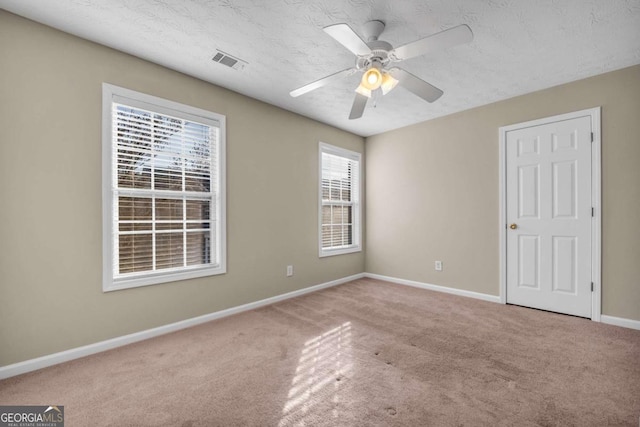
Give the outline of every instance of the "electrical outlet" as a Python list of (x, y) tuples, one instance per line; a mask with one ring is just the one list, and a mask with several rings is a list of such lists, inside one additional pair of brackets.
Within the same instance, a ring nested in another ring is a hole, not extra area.
[(289, 277), (293, 276), (293, 267), (292, 265), (288, 265), (286, 268), (286, 276)]
[(435, 270), (438, 271), (442, 271), (443, 269), (443, 265), (442, 261), (435, 261)]

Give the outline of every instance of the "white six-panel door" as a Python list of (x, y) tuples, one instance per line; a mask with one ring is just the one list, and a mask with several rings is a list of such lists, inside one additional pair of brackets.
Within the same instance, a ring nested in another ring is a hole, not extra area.
[(506, 165), (506, 300), (509, 303), (585, 317), (592, 317), (592, 169), (591, 148), (592, 136), (591, 117), (585, 116), (576, 118), (506, 131), (505, 157)]

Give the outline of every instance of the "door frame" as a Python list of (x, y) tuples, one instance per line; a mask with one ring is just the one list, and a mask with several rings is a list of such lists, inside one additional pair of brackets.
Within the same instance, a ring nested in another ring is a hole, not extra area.
[(591, 148), (592, 186), (592, 205), (594, 212), (591, 223), (592, 239), (591, 275), (593, 284), (591, 320), (601, 322), (601, 300), (602, 296), (601, 281), (601, 187), (601, 107), (592, 108), (515, 124), (501, 127), (499, 129), (499, 237), (500, 279), (500, 302), (505, 305), (507, 301), (507, 283), (506, 279), (507, 267), (506, 259), (507, 255), (506, 241), (507, 237), (506, 204), (506, 136), (507, 132), (519, 129), (588, 116), (591, 120), (593, 139)]

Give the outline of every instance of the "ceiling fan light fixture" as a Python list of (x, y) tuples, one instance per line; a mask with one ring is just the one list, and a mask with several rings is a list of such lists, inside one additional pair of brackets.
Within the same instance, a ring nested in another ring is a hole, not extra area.
[(371, 98), (372, 91), (369, 89), (368, 89), (361, 84), (356, 88), (355, 92), (367, 97), (367, 98)]
[(381, 89), (383, 94), (384, 95), (385, 95), (389, 92), (394, 88), (395, 88), (399, 81), (392, 76), (388, 73), (385, 72), (382, 77)]
[(364, 73), (361, 82), (361, 86), (371, 91), (379, 88), (382, 83), (383, 77), (380, 71), (376, 67), (371, 67)]

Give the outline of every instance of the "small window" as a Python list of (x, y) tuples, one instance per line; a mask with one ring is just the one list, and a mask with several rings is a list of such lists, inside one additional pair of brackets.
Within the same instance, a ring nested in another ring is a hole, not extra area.
[(320, 231), (319, 236), (321, 257), (361, 251), (361, 215), (360, 192), (360, 168), (361, 154), (320, 142), (320, 186), (319, 190), (320, 220)]
[(103, 290), (108, 291), (225, 273), (225, 184), (224, 180), (225, 116), (104, 83), (103, 88)]

